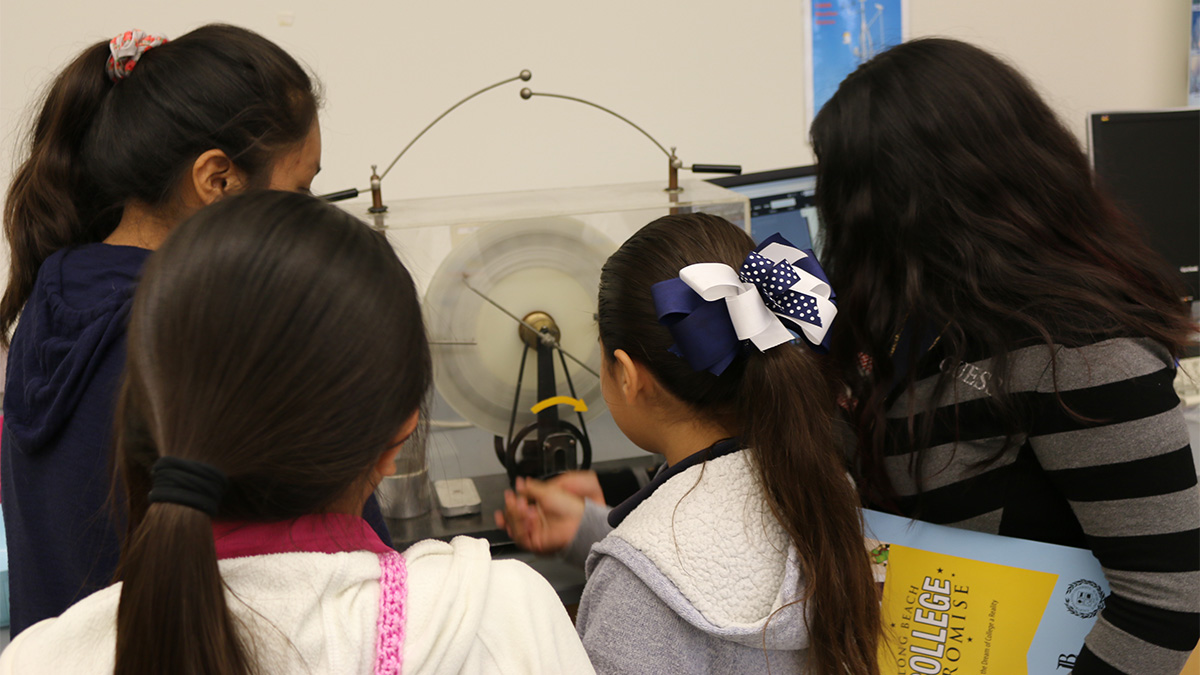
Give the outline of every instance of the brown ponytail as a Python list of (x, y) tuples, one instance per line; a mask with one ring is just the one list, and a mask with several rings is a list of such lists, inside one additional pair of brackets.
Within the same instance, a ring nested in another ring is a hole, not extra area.
[(211, 519), (201, 511), (177, 504), (157, 503), (150, 506), (132, 539), (126, 543), (123, 568), (124, 583), (118, 612), (115, 675), (137, 675), (168, 672), (183, 675), (249, 675), (254, 672), (235, 622), (227, 607), (214, 544)]
[(100, 217), (96, 211), (100, 200), (98, 186), (90, 180), (81, 157), (86, 134), (112, 84), (105, 73), (105, 64), (109, 55), (108, 41), (104, 41), (88, 48), (60, 73), (51, 86), (30, 137), (30, 156), (18, 169), (9, 187), (3, 215), (4, 231), (10, 247), (9, 281), (0, 303), (0, 344), (7, 347), (9, 330), (31, 292), (39, 266), (53, 252), (76, 243), (99, 240), (115, 227), (116, 219)]
[(384, 236), (350, 215), (314, 198), (286, 192), (253, 192), (227, 198), (184, 221), (147, 264), (131, 310), (126, 376), (116, 411), (116, 462), (130, 518), (117, 577), (124, 582), (118, 612), (115, 671), (118, 675), (250, 673), (256, 669), (248, 640), (226, 602), (213, 540), (212, 519), (200, 511), (170, 503), (148, 503), (152, 466), (162, 456), (202, 462), (220, 470), (230, 482), (215, 518), (236, 521), (281, 521), (329, 511), (370, 489), (368, 471), (391, 446), (404, 423), (422, 405), (433, 376), (415, 285)]
[(834, 398), (814, 354), (804, 347), (785, 345), (759, 354), (749, 353), (742, 378), (739, 419), (745, 420), (742, 437), (750, 451), (770, 508), (798, 551), (809, 586), (807, 590), (807, 614), (815, 618), (808, 627), (815, 671), (878, 675), (877, 651), (881, 625), (880, 597), (864, 547), (858, 497), (836, 450), (833, 422)]
[(55, 78), (33, 127), (28, 158), (20, 166), (9, 188), (3, 218), (11, 253), (9, 283), (0, 302), (0, 343), (8, 345), (8, 333), (29, 297), (42, 261), (61, 248), (104, 240), (118, 225), (125, 204), (132, 200), (160, 209), (170, 205), (180, 180), (200, 153), (220, 149), (259, 187), (267, 180), (274, 158), (307, 137), (316, 119), (319, 99), (311, 78), (292, 57), (264, 37), (233, 25), (207, 25), (144, 53), (133, 72), (114, 85), (104, 69), (110, 53), (107, 40), (89, 47)]
[(680, 269), (693, 263), (718, 262), (738, 268), (755, 245), (749, 236), (726, 220), (705, 213), (662, 217), (636, 232), (607, 262), (602, 271), (598, 307), (600, 339), (609, 355), (618, 348), (648, 367), (662, 385), (700, 416), (721, 421), (726, 428), (737, 429), (750, 452), (768, 504), (798, 552), (807, 582), (805, 596), (795, 599), (808, 603), (811, 671), (855, 675), (878, 675), (877, 648), (881, 635), (880, 600), (865, 548), (858, 500), (835, 444), (833, 424), (835, 400), (818, 358), (805, 347), (786, 345), (761, 353), (749, 347), (719, 376), (691, 370), (686, 361), (667, 351), (674, 342), (668, 330), (657, 322), (650, 286), (678, 275)]

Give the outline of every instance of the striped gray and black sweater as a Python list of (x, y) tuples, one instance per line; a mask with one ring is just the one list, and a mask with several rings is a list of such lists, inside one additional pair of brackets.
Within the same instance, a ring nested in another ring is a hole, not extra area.
[[(1055, 347), (1053, 364), (1045, 344), (1011, 351), (1007, 388), (1019, 408), (1022, 430), (1005, 451), (1005, 428), (988, 402), (998, 377), (989, 358), (954, 366), (940, 361), (936, 349), (918, 363), (917, 382), (911, 394), (923, 410), (943, 369), (951, 369), (953, 379), (935, 409), (931, 438), (916, 470), (911, 446), (891, 449), (884, 461), (902, 512), (922, 520), (1002, 535), (1090, 549), (1102, 565), (1112, 593), (1075, 661), (1075, 673), (1179, 674), (1200, 633), (1200, 509), (1196, 470), (1178, 398), (1173, 388), (1175, 365), (1165, 349), (1148, 339), (1116, 338), (1077, 348)], [(907, 424), (910, 394), (902, 393), (889, 405), (889, 429), (899, 438)]]

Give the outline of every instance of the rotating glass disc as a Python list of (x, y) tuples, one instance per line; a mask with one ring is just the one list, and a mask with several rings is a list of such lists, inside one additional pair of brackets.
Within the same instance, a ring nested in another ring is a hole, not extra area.
[[(428, 335), (433, 345), (435, 383), (441, 396), (461, 417), (499, 436), (507, 436), (515, 394), (517, 400), (517, 430), (537, 417), (529, 410), (537, 401), (537, 352), (532, 349), (526, 359), (520, 392), (515, 391), (524, 345), (519, 335), (519, 323), (469, 289), (466, 283), (518, 317), (541, 311), (551, 316), (560, 330), (560, 346), (598, 374), (601, 361), (595, 317), (600, 268), (617, 246), (601, 232), (574, 218), (553, 217), (528, 220), (504, 221), (482, 227), (452, 250), (430, 280), (424, 304)], [(576, 393), (589, 407), (584, 419), (592, 419), (603, 410), (599, 379), (567, 357), (566, 362)], [(571, 396), (557, 349), (554, 353), (557, 396)], [(565, 406), (560, 412), (567, 421), (575, 416)]]

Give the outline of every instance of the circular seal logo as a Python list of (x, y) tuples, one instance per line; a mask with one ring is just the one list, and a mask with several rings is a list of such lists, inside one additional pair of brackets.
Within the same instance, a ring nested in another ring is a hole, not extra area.
[(1065, 605), (1071, 613), (1084, 619), (1094, 618), (1105, 606), (1104, 594), (1100, 586), (1094, 582), (1084, 579), (1071, 583), (1066, 592)]

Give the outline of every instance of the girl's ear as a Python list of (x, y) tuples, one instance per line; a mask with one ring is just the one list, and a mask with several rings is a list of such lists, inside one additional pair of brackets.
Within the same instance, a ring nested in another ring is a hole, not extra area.
[(213, 203), (227, 195), (242, 191), (247, 183), (242, 171), (236, 167), (223, 150), (211, 149), (198, 156), (194, 162), (184, 188), (189, 194), (185, 194), (185, 203), (191, 201), (196, 209)]
[(396, 474), (395, 461), (401, 448), (406, 440), (415, 432), (419, 419), (420, 410), (416, 410), (406, 421), (393, 439), (391, 445), (380, 457), (374, 467), (375, 473), (381, 477)]
[(660, 388), (657, 381), (645, 365), (635, 361), (623, 350), (617, 348), (613, 354), (616, 383), (625, 403), (631, 405), (644, 404), (656, 396)]
[(622, 400), (626, 405), (634, 404), (635, 394), (639, 384), (639, 374), (636, 366), (627, 353), (621, 349), (616, 349), (613, 353), (612, 373)]

